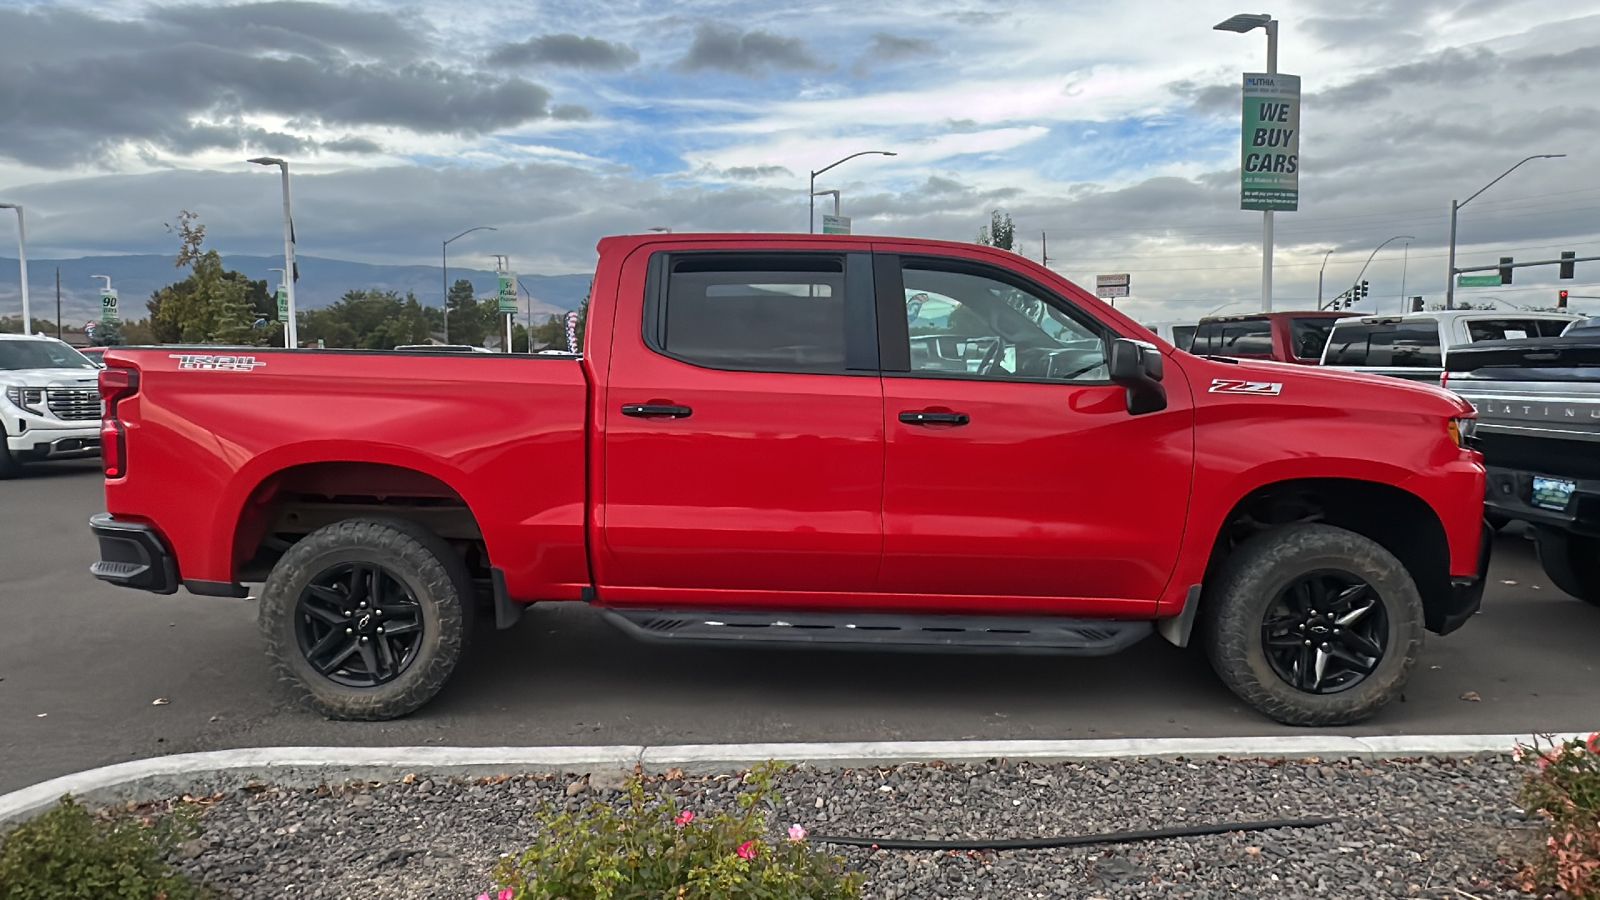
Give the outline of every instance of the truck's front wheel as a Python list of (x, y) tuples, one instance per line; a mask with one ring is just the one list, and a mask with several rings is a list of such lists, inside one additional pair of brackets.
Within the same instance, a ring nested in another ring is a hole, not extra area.
[(1261, 712), (1285, 724), (1308, 726), (1344, 725), (1362, 721), (1399, 696), (1421, 651), (1425, 616), (1418, 590), (1404, 566), (1378, 543), (1342, 528), (1314, 524), (1282, 527), (1251, 538), (1236, 549), (1203, 594), (1201, 614), (1207, 617), (1207, 651), (1215, 671), (1234, 693)]
[(1536, 548), (1544, 572), (1559, 589), (1590, 604), (1600, 605), (1600, 539), (1575, 535), (1548, 527), (1538, 527), (1537, 531)]
[(281, 678), (300, 690), (321, 713), (336, 719), (379, 720), (403, 716), (422, 706), (439, 691), (459, 661), (470, 627), (472, 586), (462, 561), (441, 538), (416, 523), (398, 518), (351, 519), (320, 528), (291, 547), (272, 570), (260, 598), (260, 623), (268, 652)]

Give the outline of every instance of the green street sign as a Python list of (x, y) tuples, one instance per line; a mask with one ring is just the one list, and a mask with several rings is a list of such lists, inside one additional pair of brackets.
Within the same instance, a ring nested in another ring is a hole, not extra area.
[(832, 234), (848, 235), (852, 233), (851, 228), (851, 218), (846, 216), (839, 216), (824, 214), (823, 219), (823, 234)]
[(119, 322), (118, 301), (118, 292), (114, 289), (101, 290), (100, 299), (102, 307), (101, 320), (109, 325)]
[(516, 276), (511, 273), (501, 273), (498, 277), (498, 311), (502, 314), (515, 314), (518, 310), (516, 283)]
[(1265, 211), (1295, 211), (1298, 207), (1299, 140), (1300, 136), (1300, 77), (1291, 75), (1256, 73), (1245, 73), (1243, 81), (1243, 108), (1241, 134), (1241, 209)]
[(281, 322), (288, 322), (288, 292), (287, 287), (280, 286), (276, 294), (277, 320)]
[(1458, 275), (1457, 287), (1497, 287), (1502, 285), (1501, 276), (1496, 273), (1483, 275)]

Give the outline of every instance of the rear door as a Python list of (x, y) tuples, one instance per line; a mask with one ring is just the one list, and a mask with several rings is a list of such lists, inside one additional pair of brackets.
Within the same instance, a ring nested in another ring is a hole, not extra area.
[(814, 242), (803, 252), (657, 252), (648, 259), (643, 298), (619, 295), (604, 411), (603, 544), (595, 575), (605, 601), (668, 603), (760, 602), (724, 592), (751, 591), (770, 596), (808, 592), (867, 592), (874, 589), (881, 555), (881, 514), (884, 437), (869, 253), (816, 251)]
[(884, 507), (885, 549), (880, 589), (889, 593), (933, 595), (926, 604), (999, 612), (1149, 614), (1174, 568), (1182, 535), (1193, 468), (1193, 402), (1179, 366), (1167, 366), (1169, 409), (1135, 417), (1127, 412), (1125, 389), (1110, 383), (1105, 363), (1110, 331), (1061, 294), (1030, 278), (980, 259), (882, 254), (877, 259), (887, 442)]

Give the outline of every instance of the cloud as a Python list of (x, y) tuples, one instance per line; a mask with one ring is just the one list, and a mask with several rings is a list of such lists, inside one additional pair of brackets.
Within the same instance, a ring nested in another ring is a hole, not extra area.
[(882, 61), (897, 61), (910, 58), (932, 55), (938, 53), (932, 40), (896, 36), (883, 32), (878, 32), (872, 36), (873, 42), (864, 55), (866, 59)]
[(720, 170), (720, 174), (724, 177), (742, 180), (756, 180), (779, 177), (793, 177), (793, 172), (786, 167), (778, 165), (762, 165), (758, 166), (738, 166)]
[(770, 68), (792, 71), (821, 70), (825, 66), (812, 55), (799, 38), (784, 38), (762, 30), (745, 32), (731, 26), (703, 23), (697, 29), (694, 41), (688, 53), (675, 66), (681, 71), (698, 71), (706, 69), (717, 69), (747, 76), (762, 76)]
[(183, 39), (219, 46), (244, 46), (259, 52), (272, 50), (329, 58), (349, 53), (386, 59), (414, 56), (426, 48), (426, 41), (393, 14), (297, 0), (211, 6), (191, 5), (156, 7), (147, 14), (152, 22), (180, 30)]
[(351, 136), (332, 141), (324, 142), (320, 145), (322, 149), (336, 152), (352, 154), (377, 154), (383, 152), (382, 146), (371, 139)]
[(638, 63), (641, 57), (633, 48), (621, 43), (611, 43), (600, 39), (572, 34), (554, 34), (532, 38), (522, 42), (502, 44), (489, 54), (487, 61), (490, 66), (510, 68), (539, 64), (598, 70), (621, 70)]

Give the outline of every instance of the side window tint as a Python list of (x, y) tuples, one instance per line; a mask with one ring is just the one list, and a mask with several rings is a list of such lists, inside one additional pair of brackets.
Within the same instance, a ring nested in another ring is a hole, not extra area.
[(845, 371), (846, 349), (843, 259), (823, 256), (797, 256), (782, 258), (690, 257), (675, 260), (668, 277), (662, 350), (685, 361), (714, 368), (781, 372), (838, 373)]
[(947, 270), (909, 260), (903, 268), (911, 372), (998, 379), (1102, 382), (1107, 379), (1105, 341), (1098, 331), (1032, 291), (967, 270)]

